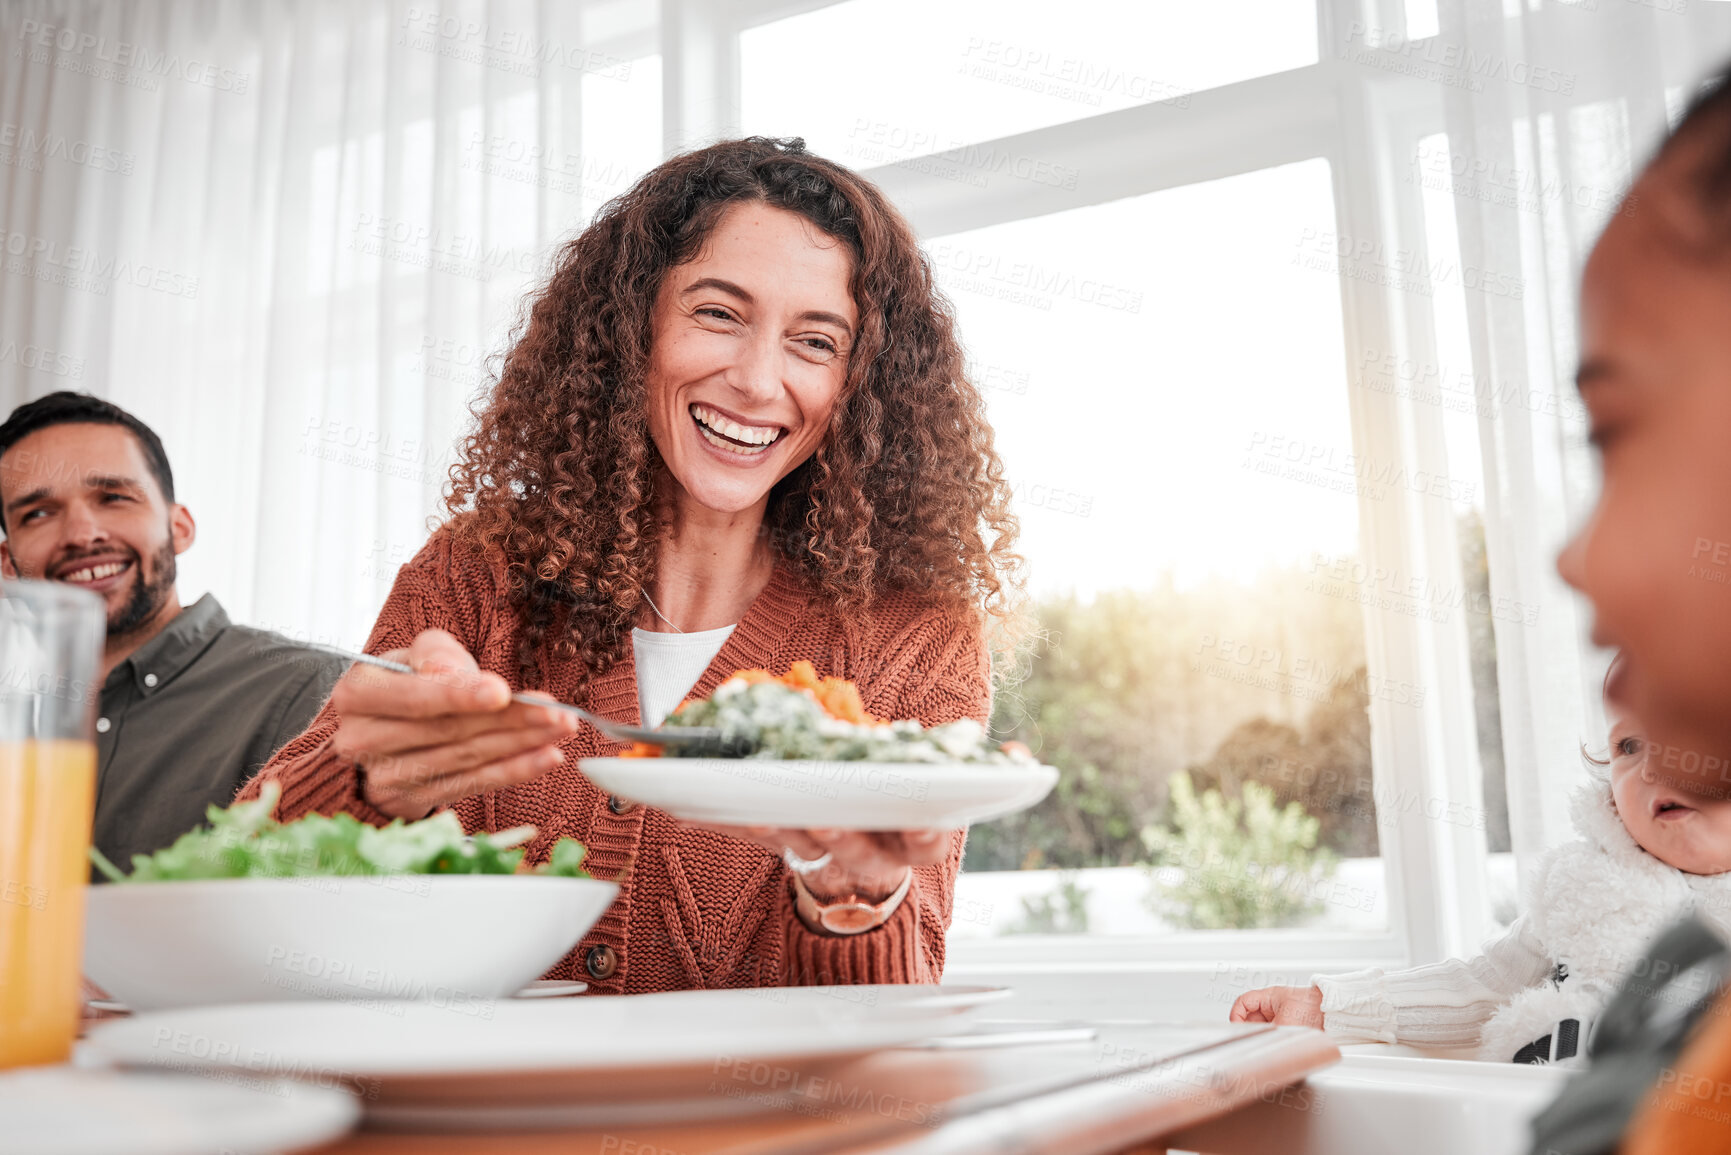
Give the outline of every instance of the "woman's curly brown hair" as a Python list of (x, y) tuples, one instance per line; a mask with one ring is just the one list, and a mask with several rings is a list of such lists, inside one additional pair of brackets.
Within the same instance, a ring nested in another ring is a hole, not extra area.
[(826, 439), (816, 453), (773, 489), (763, 529), (777, 552), (838, 610), (867, 606), (884, 591), (912, 591), (958, 607), (975, 606), (1017, 635), (1021, 603), (1021, 559), (1012, 552), (1018, 528), (981, 396), (967, 377), (952, 313), (908, 224), (875, 187), (847, 169), (806, 152), (802, 140), (732, 140), (673, 157), (603, 208), (590, 226), (560, 249), (549, 282), (529, 301), (526, 324), (506, 356), (452, 473), (447, 505), (457, 532), (505, 561), (509, 599), (526, 614), (519, 659), (526, 682), (536, 679), (544, 646), (596, 676), (623, 655), (644, 588), (653, 581), (667, 519), (656, 498), (661, 461), (645, 416), (653, 307), (668, 270), (695, 258), (728, 206), (755, 201), (796, 213), (852, 249), (852, 291), (861, 323)]

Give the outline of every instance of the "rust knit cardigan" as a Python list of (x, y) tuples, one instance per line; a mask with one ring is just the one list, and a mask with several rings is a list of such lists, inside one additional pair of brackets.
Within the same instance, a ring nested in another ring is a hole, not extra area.
[[(452, 808), (468, 831), (495, 831), (527, 823), (539, 827), (525, 860), (543, 861), (555, 839), (570, 835), (589, 847), (587, 866), (596, 878), (617, 879), (622, 889), (610, 910), (548, 977), (586, 980), (597, 993), (632, 993), (718, 987), (939, 981), (965, 832), (957, 834), (944, 862), (917, 870), (907, 897), (884, 926), (853, 937), (831, 937), (811, 932), (794, 912), (788, 872), (778, 856), (740, 840), (682, 826), (665, 812), (643, 806), (617, 807), (577, 767), (578, 758), (614, 754), (620, 747), (586, 726), (563, 742), (564, 764), (536, 780), (459, 801)], [(797, 659), (810, 659), (819, 673), (855, 680), (868, 710), (879, 717), (937, 724), (969, 717), (985, 722), (990, 706), (989, 667), (980, 624), (966, 614), (902, 596), (885, 596), (864, 612), (839, 614), (822, 607), (793, 572), (779, 565), (691, 693), (703, 697), (736, 669), (757, 667), (781, 672)], [(503, 597), (503, 573), (443, 527), (398, 575), (365, 648), (374, 654), (407, 646), (422, 629), (443, 628), (514, 689), (524, 689), (515, 657), (521, 620)], [(255, 798), (264, 780), (281, 783), (278, 817), (285, 821), (307, 814), (346, 812), (379, 826), (389, 819), (361, 796), (355, 766), (330, 750), (338, 719), (328, 701), (306, 732), (285, 746), (240, 793)], [(552, 658), (546, 684), (536, 688), (624, 723), (640, 723), (634, 666), (629, 648), (619, 662), (575, 696), (576, 662)], [(613, 974), (597, 979), (584, 968), (588, 952), (600, 944), (613, 948), (617, 962)]]

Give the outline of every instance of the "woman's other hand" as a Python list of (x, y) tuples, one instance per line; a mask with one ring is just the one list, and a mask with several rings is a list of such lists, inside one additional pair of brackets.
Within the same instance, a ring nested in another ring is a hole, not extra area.
[(706, 825), (702, 827), (751, 842), (779, 854), (787, 852), (810, 863), (830, 858), (823, 867), (801, 874), (808, 890), (822, 903), (851, 898), (873, 904), (883, 902), (898, 890), (911, 867), (939, 863), (948, 855), (955, 831), (918, 830), (887, 832), (862, 832), (821, 829), (807, 830), (758, 826), (743, 827)]
[(1311, 1027), (1321, 1029), (1325, 1023), (1321, 1007), (1323, 995), (1318, 987), (1274, 986), (1248, 992), (1238, 998), (1231, 1009), (1230, 1022), (1260, 1022)]
[(475, 660), (450, 633), (429, 629), (417, 635), (409, 647), (380, 655), (410, 665), (418, 672), (412, 676), (357, 663), (337, 682), (331, 701), (341, 720), (332, 740), (337, 753), (362, 767), (365, 800), (385, 814), (414, 821), (437, 808), (486, 790), (503, 788), (545, 774), (563, 761), (557, 743), (577, 728), (578, 720), (564, 711), (513, 702), (508, 684), (498, 675), (480, 670)]

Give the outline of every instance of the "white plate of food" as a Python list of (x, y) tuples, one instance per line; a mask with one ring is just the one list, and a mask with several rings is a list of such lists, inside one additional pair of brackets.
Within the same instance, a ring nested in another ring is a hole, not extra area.
[(607, 793), (664, 810), (688, 821), (743, 826), (863, 830), (954, 829), (1023, 810), (1043, 800), (1057, 780), (1057, 770), (1047, 766), (993, 766), (803, 760), (659, 758), (594, 758), (581, 760), (580, 769)]
[(879, 986), (728, 989), (600, 998), (497, 1002), (488, 1016), (457, 1014), (429, 1003), (396, 1004), (389, 1014), (356, 1003), (258, 1004), (159, 1011), (96, 1025), (84, 1045), (93, 1058), (133, 1067), (166, 1067), (223, 1077), (242, 1072), (265, 1078), (310, 1071), (359, 1089), (369, 1112), (377, 1106), (400, 1125), (421, 1111), (440, 1112), (510, 1108), (582, 1108), (589, 1123), (640, 1118), (650, 1103), (711, 1103), (715, 1114), (737, 1113), (742, 1096), (728, 1093), (736, 1082), (753, 1096), (764, 1087), (751, 1081), (761, 1071), (815, 1076), (865, 1053), (968, 1030), (973, 1007), (1004, 997), (1003, 987), (885, 985)]
[(582, 759), (579, 768), (606, 792), (693, 821), (732, 825), (865, 830), (953, 829), (1024, 810), (1039, 803), (1055, 785), (1059, 771), (1038, 761), (1016, 743), (992, 743), (983, 727), (971, 718), (927, 728), (914, 721), (885, 721), (866, 714), (855, 686), (841, 679), (817, 677), (809, 663), (799, 662), (779, 678), (760, 671), (742, 671), (721, 684), (708, 699), (685, 703), (663, 728), (697, 727), (720, 733), (728, 744), (745, 753), (735, 757), (691, 757), (640, 746), (623, 757)]

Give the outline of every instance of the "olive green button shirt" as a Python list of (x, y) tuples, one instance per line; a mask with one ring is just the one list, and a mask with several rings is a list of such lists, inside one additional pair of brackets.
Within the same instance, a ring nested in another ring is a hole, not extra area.
[(241, 786), (279, 749), (308, 726), (347, 664), (341, 658), (304, 647), (272, 632), (233, 625), (217, 601), (208, 594), (181, 612), (156, 636), (110, 672), (102, 688), (97, 722), (98, 776), (93, 843), (120, 868), (130, 871), (132, 855), (154, 853), (204, 821), (208, 805), (228, 806)]

